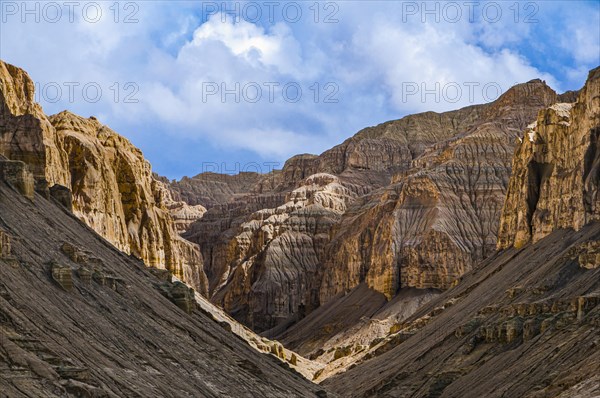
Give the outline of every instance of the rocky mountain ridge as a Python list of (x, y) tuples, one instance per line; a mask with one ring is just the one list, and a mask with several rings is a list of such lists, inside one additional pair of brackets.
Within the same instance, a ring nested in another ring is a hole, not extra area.
[[(599, 182), (600, 68), (591, 71), (584, 89), (559, 96), (539, 80), (514, 87), (496, 102), (442, 114), (424, 113), (366, 129), (323, 155), (298, 155), (270, 175), (220, 176), (193, 178), (173, 187), (153, 173), (138, 148), (93, 118), (84, 118), (65, 112), (47, 118), (33, 102), (26, 74), (10, 65), (1, 64), (0, 140), (0, 262), (1, 374), (2, 391), (101, 396), (124, 395), (150, 396), (199, 394), (214, 396), (248, 394), (260, 396), (327, 396), (327, 392), (282, 369), (291, 367), (343, 396), (433, 396), (583, 397), (598, 393), (600, 274)], [(270, 338), (260, 337), (205, 300), (201, 293), (225, 308), (228, 313)], [(206, 260), (205, 276), (198, 247), (177, 237), (177, 232), (198, 243)], [(282, 361), (259, 360), (247, 344)], [(81, 339), (77, 330), (90, 330), (90, 339)], [(134, 256), (160, 268), (145, 268)], [(206, 208), (193, 200), (207, 200)], [(194, 286), (196, 293), (177, 278)]]
[(196, 219), (197, 212), (203, 214), (203, 210), (172, 199), (170, 190), (160, 181), (153, 177), (150, 165), (139, 150), (126, 139), (100, 123), (95, 117), (83, 118), (66, 111), (47, 117), (34, 99), (34, 84), (25, 71), (0, 61), (0, 154), (8, 158), (25, 162), (33, 174), (37, 190), (47, 196), (53, 187), (63, 186), (72, 192), (72, 211), (97, 232), (122, 251), (142, 259), (147, 265), (166, 268), (204, 294), (208, 292), (207, 280), (203, 270), (202, 256), (197, 246), (181, 238), (169, 210), (181, 215), (185, 224), (185, 217)]
[(347, 356), (360, 357), (343, 372), (328, 379), (322, 384), (347, 397), (388, 397), (411, 396), (460, 397), (590, 397), (600, 395), (600, 356), (598, 330), (600, 326), (600, 225), (598, 221), (600, 200), (597, 194), (599, 182), (597, 130), (600, 125), (600, 67), (592, 70), (575, 103), (556, 103), (540, 111), (536, 122), (525, 129), (513, 159), (513, 170), (502, 214), (498, 251), (461, 277), (456, 286), (433, 298), (409, 317), (392, 328), (386, 336), (367, 349), (355, 345), (348, 347), (334, 362), (342, 363)]
[(171, 279), (170, 271), (149, 267), (141, 261), (118, 250), (67, 209), (61, 200), (35, 192), (33, 175), (22, 161), (0, 160), (3, 179), (0, 183), (0, 395), (10, 397), (144, 397), (187, 396), (220, 397), (226, 396), (297, 397), (322, 397), (333, 396), (289, 369), (296, 360), (278, 344), (266, 341), (260, 343), (271, 344), (273, 354), (261, 353), (233, 334), (230, 325), (215, 318), (209, 309), (197, 304), (194, 290), (182, 283)]
[(536, 120), (528, 126), (525, 136), (521, 139), (513, 160), (513, 167), (516, 171), (511, 180), (502, 216), (498, 245), (499, 250), (512, 246), (520, 247), (530, 241), (536, 242), (556, 229), (565, 228), (579, 229), (584, 225), (599, 218), (598, 203), (598, 182), (600, 178), (600, 111), (600, 99), (597, 95), (600, 91), (600, 71), (596, 69), (591, 71), (586, 84), (575, 103), (558, 103), (540, 112)]
[[(522, 130), (536, 117), (538, 110), (556, 102), (560, 97), (541, 80), (534, 80), (514, 87), (493, 103), (473, 106), (441, 114), (430, 112), (410, 116), (363, 130), (343, 143), (319, 155), (299, 155), (289, 159), (281, 170), (236, 184), (245, 188), (227, 197), (221, 205), (211, 207), (204, 217), (190, 225), (186, 238), (200, 245), (205, 261), (211, 300), (223, 307), (238, 320), (259, 331), (294, 322), (319, 306), (363, 283), (391, 299), (403, 288), (445, 289), (472, 266), (495, 250), (499, 219), (510, 173), (513, 149)], [(293, 206), (287, 204), (295, 191), (309, 185), (313, 175), (331, 175), (348, 193), (342, 212), (327, 207), (338, 200), (325, 185), (317, 188), (319, 197), (329, 197), (321, 203)], [(182, 189), (200, 192), (210, 189), (201, 175), (175, 186), (183, 199)], [(288, 220), (288, 224), (273, 224), (272, 213)]]

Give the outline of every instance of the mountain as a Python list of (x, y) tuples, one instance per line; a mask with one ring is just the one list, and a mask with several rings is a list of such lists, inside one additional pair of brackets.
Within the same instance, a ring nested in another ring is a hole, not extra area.
[(155, 175), (139, 149), (94, 118), (83, 118), (66, 111), (47, 117), (33, 99), (33, 83), (24, 71), (0, 62), (0, 391), (7, 396), (247, 396), (438, 397), (588, 397), (600, 394), (600, 338), (600, 222), (598, 186), (600, 182), (600, 68), (591, 71), (583, 90), (558, 95), (540, 79), (515, 86), (494, 102), (440, 114), (427, 112), (366, 129), (319, 156), (306, 154), (290, 158), (281, 170), (224, 177), (210, 172), (176, 182)]
[(198, 247), (178, 236), (190, 221), (201, 217), (205, 208), (174, 200), (166, 184), (154, 175), (139, 149), (94, 118), (83, 118), (66, 111), (47, 117), (33, 99), (33, 83), (24, 70), (0, 62), (0, 345), (0, 391), (2, 396), (212, 396), (216, 397), (246, 394), (275, 397), (300, 396), (327, 396), (327, 392), (305, 380), (301, 375), (311, 378), (323, 365), (305, 359), (276, 342), (257, 335), (240, 325), (206, 300), (207, 284)]
[(225, 328), (195, 302), (193, 290), (181, 283), (173, 282), (166, 271), (147, 267), (143, 262), (118, 250), (69, 211), (64, 203), (52, 197), (48, 198), (33, 191), (33, 177), (22, 161), (0, 160), (0, 305), (0, 395), (10, 397), (33, 396), (114, 397), (118, 396), (139, 397), (190, 396), (219, 397), (227, 396), (302, 397), (327, 396), (325, 391), (289, 370), (288, 366), (270, 354), (260, 354)]
[[(317, 308), (363, 284), (391, 300), (404, 289), (447, 289), (463, 274), (495, 251), (500, 216), (509, 178), (513, 151), (521, 131), (534, 119), (539, 110), (556, 102), (560, 97), (540, 79), (513, 87), (493, 103), (473, 106), (441, 114), (426, 112), (364, 129), (341, 144), (319, 155), (298, 155), (288, 160), (282, 169), (257, 178), (254, 174), (225, 177), (217, 193), (222, 203), (206, 202), (207, 214), (190, 225), (184, 237), (199, 244), (205, 261), (204, 267), (209, 281), (209, 297), (238, 320), (256, 330), (275, 335)], [(180, 199), (194, 198), (192, 204), (200, 203), (215, 184), (215, 175), (201, 175), (171, 185)], [(236, 179), (235, 188), (231, 188), (231, 179)]]
[(600, 127), (600, 67), (592, 70), (575, 103), (558, 103), (540, 111), (535, 122), (527, 126), (513, 157), (513, 171), (502, 213), (497, 251), (462, 277), (455, 286), (427, 303), (395, 328), (351, 369), (328, 379), (322, 384), (347, 397), (381, 397), (416, 396), (439, 397), (592, 397), (600, 394), (600, 357), (598, 329), (600, 325), (600, 199), (598, 195), (600, 169), (598, 132)]
[(48, 197), (51, 191), (64, 187), (70, 191), (73, 212), (89, 226), (122, 251), (142, 259), (147, 265), (166, 268), (204, 294), (209, 290), (199, 247), (179, 237), (177, 226), (169, 212), (188, 214), (202, 211), (183, 202), (174, 201), (167, 186), (153, 176), (150, 165), (141, 152), (126, 139), (100, 123), (95, 117), (84, 118), (66, 111), (47, 117), (34, 99), (34, 83), (25, 71), (0, 61), (0, 154), (9, 159), (24, 161), (33, 174), (36, 190)]

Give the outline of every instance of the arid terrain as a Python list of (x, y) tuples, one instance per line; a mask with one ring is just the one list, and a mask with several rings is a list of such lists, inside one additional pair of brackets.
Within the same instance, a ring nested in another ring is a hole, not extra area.
[(600, 67), (590, 71), (585, 86), (576, 92), (557, 93), (540, 79), (516, 85), (493, 102), (442, 113), (420, 113), (364, 129), (320, 155), (302, 154), (288, 159), (281, 171), (232, 175), (208, 173), (171, 181), (154, 173), (139, 148), (94, 117), (85, 118), (66, 111), (48, 117), (34, 99), (34, 82), (23, 69), (0, 61), (0, 396), (157, 396), (256, 397), (600, 397)]

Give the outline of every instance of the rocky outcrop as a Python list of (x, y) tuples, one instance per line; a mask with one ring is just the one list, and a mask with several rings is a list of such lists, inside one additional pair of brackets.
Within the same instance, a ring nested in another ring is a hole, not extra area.
[[(493, 103), (447, 113), (440, 118), (444, 123), (401, 129), (407, 136), (430, 137), (432, 133), (421, 133), (427, 127), (439, 133), (408, 147), (415, 157), (395, 175), (390, 185), (364, 198), (359, 208), (344, 217), (341, 223), (337, 226), (327, 253), (320, 289), (320, 303), (326, 302), (339, 293), (350, 289), (362, 282), (391, 299), (400, 289), (409, 287), (445, 289), (476, 263), (494, 252), (500, 214), (510, 172), (513, 143), (518, 131), (534, 118), (540, 108), (553, 102), (557, 95), (541, 81), (537, 80), (514, 87)], [(449, 126), (457, 126), (455, 131)]]
[(153, 177), (150, 165), (144, 158), (141, 152), (126, 139), (102, 124), (93, 117), (83, 118), (65, 111), (48, 118), (43, 113), (39, 105), (34, 102), (33, 83), (24, 71), (0, 61), (0, 154), (10, 159), (24, 162), (32, 172), (38, 190), (47, 197), (51, 196), (62, 202), (70, 196), (55, 186), (67, 187), (71, 192), (72, 210), (80, 219), (118, 248), (143, 260), (147, 265), (166, 268), (204, 294), (208, 292), (207, 281), (203, 269), (202, 257), (197, 246), (180, 238), (168, 207), (182, 215), (179, 224), (187, 225), (185, 218), (194, 218), (189, 214), (202, 211), (174, 201), (162, 182)]
[(272, 327), (294, 314), (299, 308), (308, 307), (314, 302), (313, 282), (323, 249), (329, 238), (328, 231), (346, 209), (346, 205), (353, 195), (335, 176), (327, 174), (314, 174), (305, 180), (301, 186), (287, 194), (284, 204), (275, 208), (259, 210), (246, 219), (238, 228), (238, 232), (227, 244), (224, 258), (213, 258), (212, 266), (220, 265), (223, 271), (210, 274), (216, 279), (211, 280), (211, 286), (214, 292), (212, 300), (257, 330), (264, 330)]
[(36, 181), (46, 180), (49, 185), (58, 184), (67, 186), (70, 181), (67, 164), (67, 155), (63, 148), (61, 137), (57, 135), (48, 119), (44, 114), (40, 105), (34, 102), (34, 84), (26, 72), (19, 68), (0, 61), (0, 154), (12, 160), (20, 160), (27, 164)]
[(0, 157), (0, 179), (13, 187), (19, 192), (30, 199), (33, 199), (34, 195), (34, 178), (25, 162), (8, 160), (3, 157)]
[(511, 177), (509, 188), (502, 216), (498, 244), (500, 250), (511, 246), (520, 247), (532, 240), (537, 241), (556, 229), (565, 228), (579, 229), (588, 222), (600, 219), (600, 198), (599, 194), (600, 172), (600, 67), (590, 71), (586, 85), (579, 93), (576, 103), (557, 103), (539, 113), (536, 121), (528, 126), (517, 148), (513, 162), (514, 173)]
[(527, 127), (513, 158), (513, 171), (502, 215), (498, 246), (502, 251), (496, 252), (458, 280), (455, 287), (446, 291), (392, 329), (387, 337), (373, 347), (354, 368), (324, 382), (343, 396), (354, 397), (438, 396), (451, 397), (507, 396), (536, 397), (570, 396), (574, 391), (586, 396), (595, 396), (599, 391), (595, 382), (600, 368), (597, 331), (600, 324), (599, 238), (600, 234), (598, 187), (599, 165), (597, 135), (600, 125), (600, 68), (593, 70), (574, 104), (556, 103), (540, 111), (536, 122)]
[[(185, 237), (201, 245), (213, 301), (222, 305), (239, 320), (259, 330), (295, 321), (317, 307), (363, 283), (391, 299), (403, 288), (445, 289), (477, 262), (491, 254), (495, 249), (499, 218), (508, 183), (515, 140), (542, 108), (556, 102), (557, 94), (539, 79), (514, 87), (492, 104), (474, 106), (441, 114), (427, 112), (365, 129), (341, 144), (319, 155), (300, 155), (290, 158), (281, 170), (262, 176), (244, 195), (230, 196), (222, 206), (214, 206), (198, 221), (191, 225)], [(302, 189), (314, 176), (332, 175), (348, 193), (342, 208), (331, 204), (322, 205), (328, 214), (325, 218), (321, 209), (311, 205), (304, 207), (299, 217), (299, 209), (285, 205), (298, 189)], [(287, 222), (298, 220), (314, 220), (315, 227), (305, 228), (299, 236)], [(275, 236), (262, 233), (266, 223), (274, 225)]]
[(169, 181), (165, 178), (153, 173), (153, 178), (155, 182), (155, 194), (157, 202), (162, 203), (168, 210), (176, 230), (180, 235), (186, 232), (191, 224), (203, 217), (207, 209), (201, 205), (191, 205), (183, 201), (172, 198), (178, 194), (170, 188)]

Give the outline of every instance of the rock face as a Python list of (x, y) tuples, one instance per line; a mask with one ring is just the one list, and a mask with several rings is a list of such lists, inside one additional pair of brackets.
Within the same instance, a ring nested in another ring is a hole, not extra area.
[[(535, 115), (540, 108), (556, 101), (556, 94), (539, 80), (514, 87), (495, 102), (488, 105), (476, 106), (445, 114), (438, 119), (430, 115), (420, 125), (404, 122), (409, 126), (401, 129), (407, 140), (413, 159), (403, 165), (397, 158), (390, 161), (401, 166), (388, 186), (362, 198), (362, 202), (335, 227), (332, 239), (327, 251), (320, 288), (320, 302), (326, 302), (339, 293), (350, 289), (362, 282), (391, 299), (400, 289), (409, 287), (446, 289), (459, 277), (476, 263), (494, 251), (498, 227), (498, 221), (508, 181), (514, 140), (518, 133)], [(383, 132), (382, 136), (397, 135), (393, 121)], [(421, 130), (437, 132), (427, 134)]]
[(210, 172), (206, 172), (192, 178), (186, 177), (179, 181), (174, 181), (170, 183), (170, 187), (176, 200), (185, 202), (191, 205), (202, 205), (207, 208), (229, 202), (235, 197), (250, 192), (253, 186), (259, 181), (260, 177), (259, 173), (245, 172), (235, 175), (219, 174)]
[(9, 159), (23, 161), (31, 170), (39, 188), (51, 186), (50, 191), (58, 194), (57, 184), (68, 188), (72, 194), (72, 211), (89, 226), (121, 250), (142, 259), (147, 265), (166, 268), (204, 294), (208, 291), (207, 283), (202, 264), (202, 257), (197, 246), (179, 237), (168, 207), (174, 208), (185, 216), (189, 216), (188, 206), (184, 204), (177, 205), (163, 184), (153, 177), (149, 163), (145, 160), (141, 152), (128, 141), (93, 118), (83, 118), (65, 111), (47, 118), (33, 99), (33, 83), (24, 71), (7, 64), (0, 62), (0, 153)]
[(513, 162), (513, 167), (516, 171), (511, 178), (510, 185), (501, 221), (498, 248), (503, 249), (511, 246), (520, 247), (532, 240), (537, 241), (556, 229), (563, 228), (579, 229), (588, 222), (600, 219), (600, 198), (599, 194), (600, 174), (600, 67), (590, 71), (588, 80), (575, 103), (558, 103), (540, 112), (536, 121), (529, 126), (517, 149)]
[(164, 298), (160, 280), (141, 261), (119, 251), (54, 201), (45, 200), (39, 193), (32, 202), (0, 180), (0, 213), (3, 219), (0, 234), (0, 395), (11, 397), (29, 396), (44, 397), (153, 397), (176, 396), (211, 397), (297, 397), (334, 396), (289, 370), (286, 364), (270, 354), (261, 354), (225, 329), (206, 312), (197, 308), (192, 301), (194, 296), (188, 287), (179, 282), (169, 287)]
[[(281, 171), (275, 171), (255, 181), (254, 176), (242, 184), (247, 192), (228, 196), (221, 205), (211, 207), (204, 217), (191, 225), (185, 237), (199, 244), (204, 257), (211, 298), (238, 319), (256, 330), (263, 330), (292, 321), (363, 283), (391, 300), (402, 288), (445, 289), (477, 262), (491, 254), (495, 249), (499, 218), (508, 182), (514, 145), (521, 132), (537, 116), (537, 111), (557, 101), (557, 94), (539, 79), (514, 87), (492, 104), (474, 106), (441, 114), (427, 112), (365, 129), (343, 143), (319, 155), (298, 155), (288, 160)], [(313, 184), (318, 176), (336, 179), (337, 189), (332, 191), (328, 183)], [(194, 192), (210, 191), (210, 185), (194, 179)], [(181, 192), (186, 184), (176, 184), (182, 198), (191, 196)], [(304, 194), (319, 200), (293, 199)]]
[(5, 63), (0, 60), (0, 153), (9, 159), (23, 161), (28, 165), (36, 181), (45, 180), (51, 185), (56, 184), (67, 186), (70, 182), (67, 164), (67, 155), (62, 147), (61, 137), (56, 134), (51, 124), (39, 105), (34, 100), (34, 84), (25, 71), (14, 66)]
[(34, 178), (26, 164), (21, 161), (12, 161), (4, 158), (0, 158), (0, 179), (13, 187), (19, 192), (32, 200), (34, 196)]
[(168, 178), (161, 177), (156, 174), (153, 174), (153, 179), (159, 182), (156, 186), (159, 196), (159, 201), (163, 203), (168, 210), (175, 226), (176, 231), (180, 234), (182, 234), (186, 232), (191, 224), (203, 217), (207, 210), (204, 206), (196, 204), (195, 205), (191, 205), (181, 200), (174, 200), (174, 196), (180, 197), (176, 190), (170, 189)]
[(248, 322), (259, 330), (267, 329), (294, 314), (295, 310), (311, 302), (311, 288), (320, 260), (322, 249), (329, 239), (328, 231), (346, 209), (346, 204), (352, 196), (352, 192), (342, 185), (337, 177), (329, 174), (312, 174), (302, 185), (288, 194), (285, 203), (275, 208), (261, 210), (254, 213), (239, 226), (240, 233), (228, 242), (227, 256), (219, 261), (213, 260), (213, 265), (222, 264), (223, 272), (213, 273), (212, 276), (221, 275), (220, 280), (215, 281), (213, 300), (223, 305), (226, 310), (235, 315), (241, 311), (246, 312)]
[(513, 172), (503, 210), (498, 245), (501, 249), (463, 276), (456, 286), (432, 300), (392, 330), (387, 338), (376, 346), (353, 368), (324, 382), (342, 396), (359, 397), (435, 396), (440, 397), (542, 397), (595, 396), (600, 393), (600, 357), (598, 333), (600, 326), (600, 201), (597, 193), (599, 180), (598, 133), (600, 126), (600, 68), (591, 71), (586, 84), (573, 104), (557, 103), (539, 112), (537, 122), (528, 126), (513, 159)]

